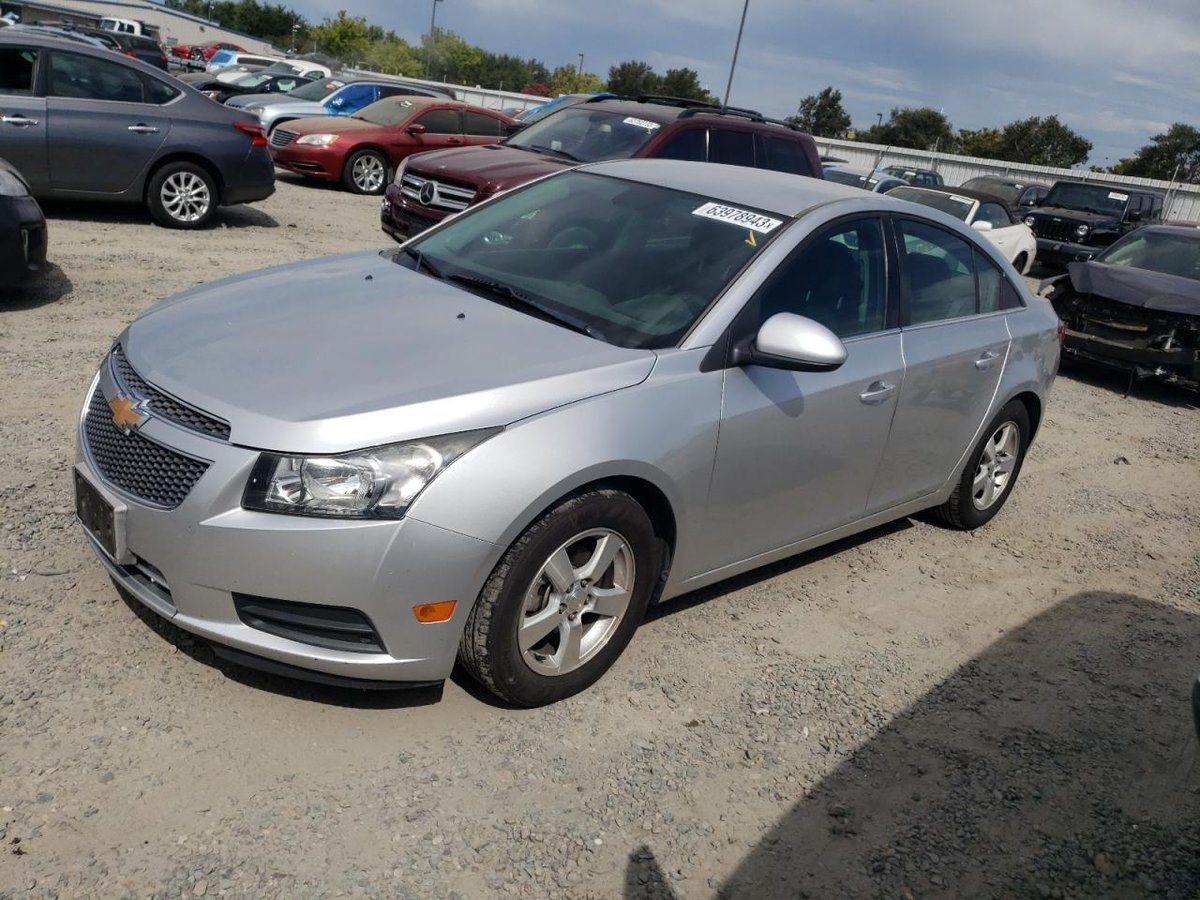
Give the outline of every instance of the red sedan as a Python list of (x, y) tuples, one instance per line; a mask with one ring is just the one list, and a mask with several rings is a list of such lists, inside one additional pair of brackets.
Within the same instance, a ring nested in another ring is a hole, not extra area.
[(315, 117), (291, 121), (272, 130), (270, 150), (278, 167), (306, 176), (327, 181), (340, 181), (348, 191), (364, 194), (382, 194), (399, 164), (411, 154), (430, 150), (495, 143), (506, 137), (515, 120), (496, 111), (456, 101), (412, 96), (390, 97), (367, 106), (348, 117)]
[(218, 50), (227, 49), (245, 53), (244, 48), (228, 42), (211, 42), (204, 45), (177, 44), (171, 48), (172, 55), (179, 58), (208, 61)]

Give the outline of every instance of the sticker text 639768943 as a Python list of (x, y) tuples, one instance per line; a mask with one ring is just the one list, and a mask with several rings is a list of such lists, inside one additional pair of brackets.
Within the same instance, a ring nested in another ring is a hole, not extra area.
[(724, 222), (762, 233), (768, 233), (782, 224), (781, 220), (757, 213), (713, 202), (709, 202), (694, 210), (693, 215)]

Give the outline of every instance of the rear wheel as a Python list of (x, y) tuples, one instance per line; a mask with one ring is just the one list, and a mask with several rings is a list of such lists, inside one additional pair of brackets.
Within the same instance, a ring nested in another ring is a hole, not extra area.
[(146, 203), (153, 217), (161, 225), (172, 228), (195, 229), (207, 226), (213, 220), (219, 201), (218, 189), (215, 180), (205, 169), (193, 163), (179, 161), (166, 164), (153, 174), (147, 188)]
[(935, 511), (941, 520), (957, 529), (969, 530), (982, 526), (998, 513), (1006, 501), (1019, 475), (1029, 440), (1031, 426), (1027, 409), (1021, 401), (1015, 400), (1007, 404), (990, 423), (972, 452), (951, 497)]
[(374, 195), (382, 194), (386, 187), (389, 167), (386, 158), (376, 150), (364, 149), (354, 153), (347, 159), (342, 176), (342, 182), (349, 191), (360, 194)]
[(200, 61), (203, 57), (203, 52), (201, 48), (196, 47), (191, 49), (190, 54), (190, 59)]
[(650, 519), (641, 506), (627, 494), (602, 488), (566, 500), (527, 529), (509, 549), (488, 580), (468, 618), (460, 647), (460, 658), (471, 675), (503, 700), (522, 706), (536, 706), (564, 699), (590, 686), (616, 661), (638, 627), (661, 573), (662, 553)]

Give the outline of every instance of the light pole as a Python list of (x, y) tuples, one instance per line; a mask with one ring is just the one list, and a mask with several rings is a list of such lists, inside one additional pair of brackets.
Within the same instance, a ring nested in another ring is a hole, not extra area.
[(741, 40), (748, 8), (749, 0), (744, 0), (743, 8), (733, 56), (723, 105), (727, 107), (729, 98)]
[(876, 113), (877, 117), (877, 127), (880, 127), (882, 123), (882, 115), (881, 111)]
[(579, 59), (577, 75), (581, 77), (582, 73), (584, 58), (584, 53), (581, 52), (577, 54)]
[(427, 47), (425, 71), (425, 77), (429, 79), (432, 52), (435, 38), (435, 28), (437, 4), (443, 0), (433, 0), (429, 40), (429, 46)]

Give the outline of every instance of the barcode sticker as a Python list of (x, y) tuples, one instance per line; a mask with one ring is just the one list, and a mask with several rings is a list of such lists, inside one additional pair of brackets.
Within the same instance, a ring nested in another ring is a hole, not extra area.
[(768, 216), (714, 202), (709, 202), (694, 210), (693, 215), (724, 222), (737, 226), (747, 228), (760, 233), (768, 233), (781, 225), (783, 221)]

